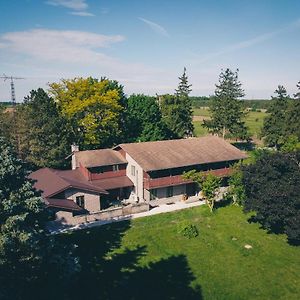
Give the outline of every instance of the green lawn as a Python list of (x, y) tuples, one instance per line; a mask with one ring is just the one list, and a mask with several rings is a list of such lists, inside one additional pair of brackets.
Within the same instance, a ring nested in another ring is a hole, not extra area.
[(267, 113), (263, 112), (249, 112), (246, 117), (246, 120), (245, 118), (246, 125), (249, 129), (250, 134), (255, 137), (259, 137), (263, 123), (264, 118), (267, 116)]
[(193, 115), (196, 116), (203, 116), (208, 117), (210, 116), (209, 109), (207, 108), (194, 108), (193, 111)]
[[(268, 113), (262, 112), (248, 112), (248, 113), (245, 119), (246, 126), (249, 128), (250, 135), (255, 138), (259, 138), (259, 136), (261, 129), (263, 125), (263, 121), (267, 114)], [(202, 136), (207, 134), (207, 130), (201, 126), (202, 122), (203, 121), (195, 120), (193, 122), (195, 129), (195, 135), (198, 136)], [(208, 109), (200, 108), (195, 108), (193, 111), (194, 116), (205, 117), (209, 117), (209, 111)]]
[(207, 135), (208, 133), (207, 129), (202, 126), (203, 121), (193, 121), (194, 126), (194, 130), (195, 136), (197, 136), (198, 137)]
[[(228, 206), (217, 210), (214, 214), (210, 214), (206, 206), (181, 211), (112, 224), (88, 230), (72, 233), (65, 237), (66, 241), (77, 244), (77, 252), (81, 260), (82, 268), (80, 277), (73, 281), (74, 287), (70, 287), (73, 299), (140, 299), (251, 299), (299, 299), (300, 291), (300, 248), (288, 245), (284, 235), (268, 234), (256, 224), (247, 222), (249, 215), (243, 214), (240, 207)], [(187, 220), (196, 225), (199, 231), (199, 236), (190, 240), (178, 234), (178, 224)], [(248, 250), (244, 248), (245, 243), (251, 245), (252, 249)]]

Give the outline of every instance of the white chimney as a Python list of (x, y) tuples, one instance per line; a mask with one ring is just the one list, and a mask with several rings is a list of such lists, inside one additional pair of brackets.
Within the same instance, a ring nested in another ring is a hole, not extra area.
[(79, 146), (75, 144), (72, 144), (71, 147), (72, 157), (72, 161), (71, 166), (72, 164), (72, 170), (75, 170), (77, 166), (75, 152), (78, 152), (79, 150)]

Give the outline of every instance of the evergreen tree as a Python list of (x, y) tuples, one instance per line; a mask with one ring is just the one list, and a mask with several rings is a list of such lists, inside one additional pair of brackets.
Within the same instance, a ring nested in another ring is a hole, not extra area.
[(167, 126), (171, 134), (169, 138), (182, 138), (192, 136), (194, 130), (193, 119), (192, 100), (189, 96), (191, 89), (192, 85), (188, 83), (188, 77), (186, 73), (186, 68), (184, 68), (183, 75), (179, 77), (180, 83), (179, 81), (178, 87), (175, 91), (175, 95), (169, 95), (159, 96), (159, 102), (164, 122)]
[(236, 138), (247, 139), (248, 137), (247, 129), (243, 120), (245, 116), (243, 105), (242, 101), (238, 99), (244, 96), (244, 91), (241, 83), (238, 79), (238, 69), (234, 72), (227, 68), (226, 70), (221, 72), (219, 78), (219, 84), (216, 84), (215, 96), (213, 97), (210, 108), (211, 120), (204, 120), (203, 125), (205, 127), (211, 132), (220, 135), (224, 138), (227, 133)]
[[(262, 135), (265, 139), (266, 145), (271, 146), (279, 147), (283, 143), (285, 139), (285, 134), (284, 130), (286, 126), (286, 117), (288, 106), (288, 101), (289, 97), (286, 90), (283, 86), (279, 85), (275, 92), (276, 97), (272, 97), (272, 102), (270, 106), (268, 112), (271, 114), (265, 118), (262, 131)], [(292, 124), (288, 124), (289, 127)]]
[(284, 132), (287, 137), (291, 135), (296, 136), (300, 142), (300, 82), (300, 80), (297, 85), (298, 90), (299, 90), (294, 96), (295, 97), (291, 102), (289, 106), (287, 111), (285, 125)]
[[(0, 139), (0, 287), (0, 299), (41, 299), (53, 293), (50, 289), (54, 286), (58, 289), (76, 269), (78, 265), (74, 259), (70, 254), (71, 249), (57, 242), (54, 238), (47, 234), (45, 228), (46, 222), (50, 219), (40, 194), (33, 188), (32, 181), (28, 179), (28, 171), (25, 165), (18, 159), (11, 149), (1, 137)], [(51, 288), (47, 284), (51, 284)]]
[(190, 92), (192, 91), (191, 87), (192, 85), (188, 83), (188, 76), (186, 74), (186, 69), (184, 66), (184, 71), (182, 76), (178, 78), (180, 81), (178, 87), (175, 91), (176, 96), (179, 97), (187, 98), (188, 97)]
[(127, 119), (128, 133), (128, 137), (129, 141), (150, 141), (163, 140), (168, 138), (168, 130), (165, 124), (163, 123), (161, 113), (157, 102), (156, 101), (155, 97), (153, 97), (142, 95), (132, 95), (128, 98)]
[(160, 97), (160, 106), (163, 118), (163, 121), (167, 126), (170, 132), (170, 138), (182, 138), (187, 137), (192, 135), (194, 128), (192, 121), (192, 112), (188, 105), (184, 104), (187, 103), (175, 95), (165, 95)]
[(58, 110), (57, 106), (53, 99), (49, 97), (43, 89), (39, 88), (38, 90), (32, 90), (29, 96), (25, 97), (24, 103), (18, 110), (17, 116), (19, 121), (18, 126), (19, 131), (17, 138), (19, 142), (18, 144), (18, 148), (22, 154), (21, 156), (24, 160), (33, 164), (39, 167), (66, 167), (68, 163), (65, 158), (70, 152), (70, 146), (72, 143), (72, 131), (66, 120), (61, 115)]

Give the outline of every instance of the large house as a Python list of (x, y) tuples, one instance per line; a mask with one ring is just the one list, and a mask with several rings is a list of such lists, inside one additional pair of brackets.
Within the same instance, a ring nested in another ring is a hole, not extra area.
[(121, 144), (111, 149), (105, 149), (81, 151), (76, 146), (72, 146), (72, 170), (60, 170), (44, 168), (32, 173), (30, 177), (35, 180), (35, 188), (42, 191), (43, 198), (48, 207), (55, 213), (56, 221), (72, 225), (91, 221), (111, 218), (148, 210), (152, 206), (179, 201), (184, 199), (197, 200), (197, 186), (193, 181), (183, 179), (181, 175), (186, 171), (194, 169), (205, 172), (211, 172), (218, 176), (227, 177), (231, 171), (230, 166), (236, 162), (247, 157), (244, 153), (227, 142), (215, 136), (208, 136), (200, 138), (193, 138), (174, 140)]

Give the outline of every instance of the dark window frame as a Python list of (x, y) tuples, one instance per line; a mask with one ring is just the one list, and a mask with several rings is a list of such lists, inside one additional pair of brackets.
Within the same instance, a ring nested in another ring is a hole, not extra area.
[(85, 209), (85, 199), (84, 195), (79, 195), (81, 196), (76, 196), (76, 204), (83, 209)]

